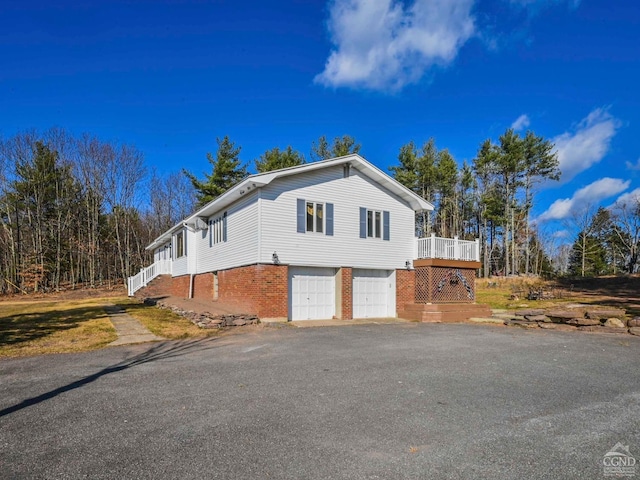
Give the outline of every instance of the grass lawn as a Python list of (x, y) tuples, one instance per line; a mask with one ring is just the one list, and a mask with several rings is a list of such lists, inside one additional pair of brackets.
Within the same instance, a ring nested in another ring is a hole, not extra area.
[(97, 298), (82, 300), (9, 301), (0, 303), (0, 356), (18, 356), (86, 351), (103, 347), (116, 339), (117, 335), (103, 308), (105, 300)]
[(118, 338), (116, 332), (103, 307), (107, 304), (117, 304), (148, 328), (152, 333), (168, 339), (178, 339), (219, 335), (219, 331), (201, 329), (188, 320), (169, 311), (146, 305), (127, 297), (110, 297), (107, 298), (27, 300), (5, 301), (0, 302), (0, 357), (39, 355), (43, 354), (79, 352), (102, 348)]

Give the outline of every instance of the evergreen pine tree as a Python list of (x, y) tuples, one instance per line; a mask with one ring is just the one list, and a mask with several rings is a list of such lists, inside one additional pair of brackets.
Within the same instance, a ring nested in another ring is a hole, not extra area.
[(223, 139), (217, 138), (218, 149), (216, 153), (215, 158), (211, 153), (207, 153), (207, 160), (212, 166), (212, 174), (205, 174), (205, 180), (199, 180), (197, 177), (186, 170), (182, 170), (192, 183), (196, 191), (198, 206), (202, 206), (212, 201), (247, 176), (246, 167), (242, 165), (239, 156), (242, 147), (237, 147), (226, 135)]

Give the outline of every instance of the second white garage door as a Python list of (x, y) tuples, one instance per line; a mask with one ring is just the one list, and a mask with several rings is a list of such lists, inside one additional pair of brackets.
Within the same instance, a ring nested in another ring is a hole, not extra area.
[(335, 293), (335, 268), (290, 267), (289, 272), (289, 319), (294, 320), (332, 319), (335, 315), (336, 310)]
[(395, 286), (394, 277), (391, 271), (383, 270), (353, 269), (353, 318), (370, 318), (395, 317)]

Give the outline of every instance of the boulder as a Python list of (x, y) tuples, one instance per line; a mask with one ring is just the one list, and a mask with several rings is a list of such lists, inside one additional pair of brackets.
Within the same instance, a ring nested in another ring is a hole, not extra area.
[(632, 327), (628, 329), (629, 333), (633, 335), (640, 336), (640, 327)]
[(600, 320), (596, 319), (577, 318), (573, 318), (573, 319), (567, 321), (566, 323), (570, 325), (579, 326), (581, 327), (586, 326), (600, 326), (601, 324)]
[(625, 322), (622, 320), (618, 318), (613, 317), (608, 319), (607, 319), (605, 323), (604, 324), (605, 327), (620, 328), (625, 328), (626, 326)]
[(619, 318), (625, 318), (626, 312), (621, 309), (612, 308), (607, 309), (590, 309), (586, 311), (586, 317), (594, 319), (601, 319), (605, 320), (612, 317)]
[(247, 322), (243, 319), (237, 319), (232, 322), (233, 327), (234, 326), (242, 326), (247, 324)]

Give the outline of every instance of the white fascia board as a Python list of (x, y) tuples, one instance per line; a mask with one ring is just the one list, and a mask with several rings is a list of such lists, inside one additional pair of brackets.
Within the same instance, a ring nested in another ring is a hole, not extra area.
[(414, 211), (418, 212), (425, 211), (430, 211), (434, 210), (434, 205), (413, 192), (390, 176), (382, 171), (372, 164), (359, 157), (362, 168), (361, 169), (364, 173), (386, 187), (389, 190), (397, 195), (408, 203)]

